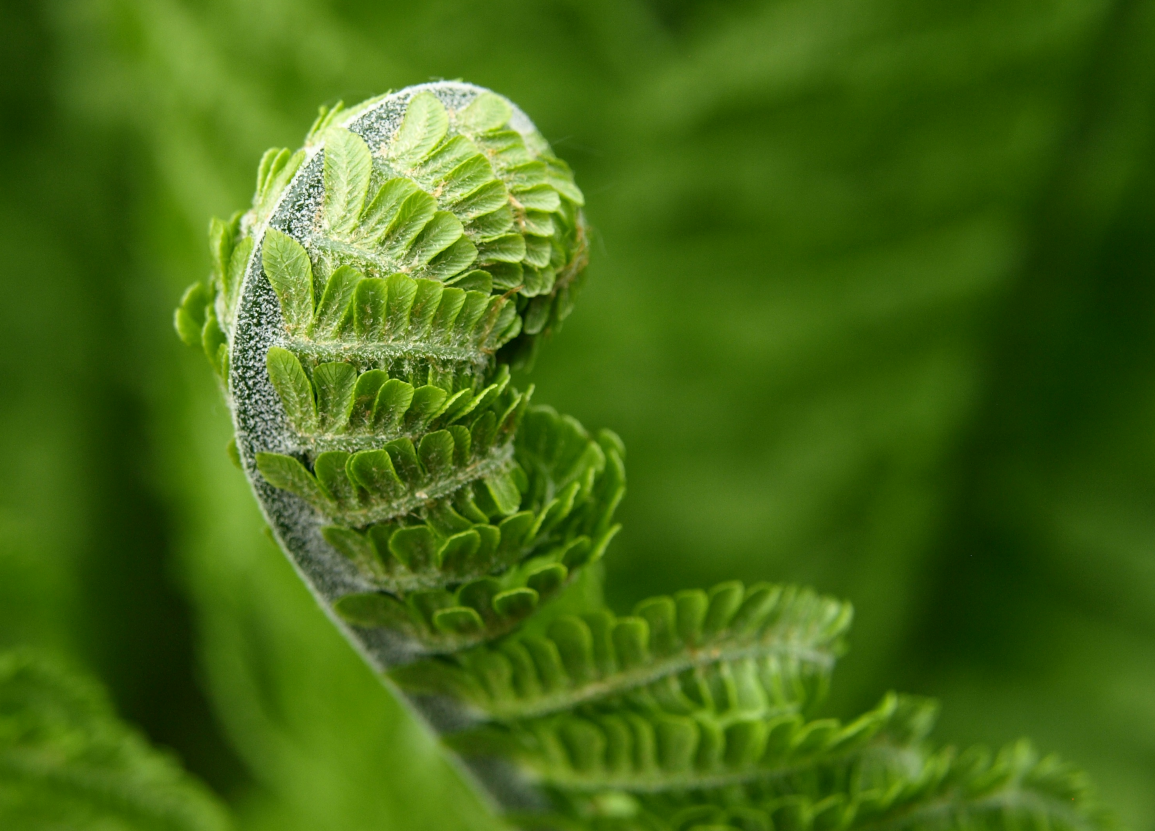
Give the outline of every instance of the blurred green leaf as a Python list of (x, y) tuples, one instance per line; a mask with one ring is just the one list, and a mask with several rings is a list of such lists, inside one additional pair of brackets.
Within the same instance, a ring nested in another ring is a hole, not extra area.
[(170, 757), (153, 749), (138, 734), (120, 722), (100, 689), (94, 684), (29, 651), (0, 652), (0, 825), (25, 831), (71, 828), (103, 828), (131, 831), (223, 831), (231, 825), (223, 808)]

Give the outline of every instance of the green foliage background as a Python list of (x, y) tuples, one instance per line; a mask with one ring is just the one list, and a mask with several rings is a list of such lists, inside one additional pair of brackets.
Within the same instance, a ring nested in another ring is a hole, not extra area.
[(943, 699), (942, 739), (1000, 742), (1023, 733), (1088, 769), (1127, 825), (1155, 829), (1155, 299), (1155, 3), (1138, 0), (774, 0), (495, 0), (485, 3), (270, 0), (6, 0), (0, 20), (0, 256), (4, 265), (0, 344), (0, 645), (37, 644), (90, 668), (109, 685), (118, 709), (233, 803), (243, 829), (495, 828), (432, 744), (336, 634), (264, 533), (255, 504), (223, 450), (231, 429), (203, 360), (173, 337), (169, 316), (183, 286), (207, 272), (206, 220), (248, 204), (258, 155), (269, 145), (297, 146), (320, 102), (348, 101), (435, 77), (464, 77), (517, 100), (576, 170), (596, 233), (588, 287), (561, 337), (545, 345), (534, 375), (536, 398), (626, 439), (630, 490), (607, 562), (606, 589), (613, 604), (731, 577), (804, 582), (854, 601), (858, 617), (829, 709), (850, 714), (893, 686)]

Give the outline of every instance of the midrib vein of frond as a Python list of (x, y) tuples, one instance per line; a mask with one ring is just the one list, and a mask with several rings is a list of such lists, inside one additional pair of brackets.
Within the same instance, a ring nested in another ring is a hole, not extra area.
[(535, 771), (541, 782), (560, 788), (586, 792), (608, 790), (619, 790), (637, 793), (655, 793), (667, 791), (704, 791), (756, 782), (767, 782), (801, 773), (821, 765), (835, 764), (868, 752), (889, 751), (896, 755), (911, 752), (910, 748), (891, 744), (888, 739), (881, 739), (841, 752), (830, 754), (819, 752), (797, 760), (790, 760), (777, 766), (752, 767), (716, 773), (689, 772), (669, 773), (660, 771), (639, 776), (605, 774), (595, 775), (575, 775), (544, 770)]
[(396, 273), (410, 274), (413, 269), (412, 264), (406, 264), (399, 258), (384, 256), (355, 242), (343, 240), (334, 237), (317, 234), (311, 237), (309, 241), (309, 247), (315, 247), (330, 253), (341, 255), (351, 258), (371, 267), (377, 274), (369, 276), (386, 276)]
[(687, 670), (754, 657), (767, 657), (773, 655), (786, 655), (823, 669), (831, 669), (835, 661), (833, 650), (821, 648), (812, 642), (765, 639), (731, 648), (721, 645), (710, 648), (688, 649), (640, 669), (622, 673), (569, 690), (541, 697), (529, 702), (514, 701), (487, 708), (489, 717), (504, 721), (516, 721), (540, 717), (572, 709), (580, 705), (623, 694)]
[(928, 819), (951, 813), (981, 812), (1002, 808), (1015, 808), (1041, 811), (1049, 816), (1061, 816), (1066, 827), (1089, 829), (1094, 827), (1061, 800), (1023, 788), (1019, 782), (1013, 786), (978, 799), (969, 799), (959, 793), (955, 787), (937, 798), (924, 803), (915, 803), (887, 818), (855, 826), (853, 831), (895, 831), (912, 826), (920, 826)]
[(447, 363), (461, 363), (481, 366), (489, 360), (491, 353), (478, 349), (473, 349), (450, 345), (437, 345), (415, 339), (384, 342), (348, 341), (337, 340), (318, 341), (307, 338), (289, 338), (282, 344), (296, 355), (310, 357), (322, 362), (355, 359), (375, 366), (391, 363), (400, 359), (412, 359), (431, 360)]
[(511, 444), (505, 444), (493, 449), (488, 456), (466, 467), (454, 469), (453, 474), (438, 479), (429, 486), (415, 490), (410, 496), (390, 500), (382, 505), (359, 510), (336, 511), (333, 517), (353, 527), (360, 527), (400, 517), (413, 512), (432, 501), (449, 495), (475, 481), (505, 471), (512, 463), (513, 449)]

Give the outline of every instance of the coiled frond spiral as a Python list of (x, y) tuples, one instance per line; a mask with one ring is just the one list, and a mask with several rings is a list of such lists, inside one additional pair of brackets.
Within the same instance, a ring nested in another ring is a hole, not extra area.
[(462, 83), (435, 83), (321, 113), (300, 151), (271, 149), (261, 161), (252, 209), (211, 225), (212, 277), (185, 292), (175, 324), (184, 341), (202, 347), (219, 376), (237, 428), (235, 450), (276, 537), (323, 605), (372, 664), (403, 691), (468, 765), (497, 804), (522, 826), (664, 831), (1012, 828), (1089, 829), (1103, 825), (1077, 773), (1019, 743), (996, 755), (927, 748), (935, 708), (927, 701), (888, 694), (875, 709), (850, 722), (814, 717), (851, 620), (849, 605), (796, 587), (731, 583), (645, 600), (627, 617), (597, 607), (574, 614), (548, 614), (544, 608), (580, 571), (601, 559), (617, 528), (612, 519), (625, 487), (622, 442), (610, 431), (590, 433), (573, 419), (529, 402), (533, 389), (515, 390), (510, 375), (570, 313), (587, 258), (583, 197), (568, 169), (521, 111), (495, 93)]

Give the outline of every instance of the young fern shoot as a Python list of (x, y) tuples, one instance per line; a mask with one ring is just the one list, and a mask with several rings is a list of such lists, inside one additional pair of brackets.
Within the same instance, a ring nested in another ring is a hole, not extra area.
[(509, 369), (528, 363), (544, 335), (557, 329), (572, 308), (587, 257), (582, 192), (525, 114), (500, 95), (466, 83), (444, 82), (417, 86), (346, 108), (323, 109), (300, 151), (270, 149), (261, 161), (252, 209), (211, 225), (212, 276), (188, 289), (175, 316), (180, 338), (203, 349), (219, 378), (236, 427), (235, 454), (278, 541), (324, 608), (376, 670), (396, 685), (469, 767), (496, 807), (525, 827), (663, 831), (1012, 828), (1091, 829), (1104, 825), (1078, 773), (1020, 743), (999, 753), (932, 751), (925, 742), (935, 710), (927, 701), (889, 694), (871, 711), (849, 723), (813, 717), (850, 623), (849, 605), (793, 587), (731, 583), (644, 601), (627, 617), (594, 607), (577, 614), (551, 614), (543, 608), (583, 569), (600, 560), (617, 528), (612, 519), (625, 485), (622, 442), (610, 431), (591, 432), (512, 386)]

